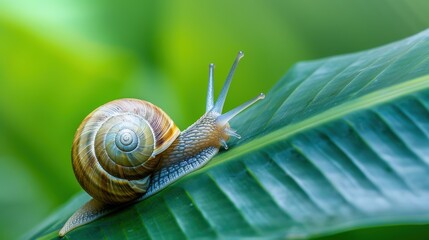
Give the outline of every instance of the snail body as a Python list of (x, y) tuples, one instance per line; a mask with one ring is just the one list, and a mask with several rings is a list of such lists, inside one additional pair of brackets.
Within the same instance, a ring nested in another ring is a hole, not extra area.
[(158, 192), (183, 176), (204, 166), (212, 157), (216, 155), (222, 146), (227, 149), (226, 142), (230, 136), (241, 137), (231, 129), (228, 122), (239, 113), (264, 97), (263, 93), (234, 109), (222, 115), (222, 110), (231, 81), (237, 65), (244, 53), (240, 52), (235, 60), (217, 101), (214, 104), (213, 91), (213, 75), (214, 65), (210, 63), (209, 72), (209, 83), (206, 108), (206, 113), (182, 133), (166, 113), (151, 103), (136, 99), (121, 99), (110, 102), (96, 109), (85, 118), (76, 132), (72, 148), (72, 163), (74, 172), (78, 181), (84, 190), (93, 198), (71, 216), (60, 231), (59, 236), (63, 236), (68, 232), (77, 227), (92, 221), (127, 204), (144, 199)]

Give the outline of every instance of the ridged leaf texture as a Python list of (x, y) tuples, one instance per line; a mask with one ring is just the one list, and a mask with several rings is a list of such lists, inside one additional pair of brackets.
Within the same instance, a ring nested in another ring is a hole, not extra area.
[[(357, 228), (395, 224), (429, 223), (429, 47), (429, 30), (407, 39), (375, 49), (353, 54), (296, 64), (273, 88), (264, 100), (232, 121), (231, 125), (244, 138), (230, 142), (230, 150), (222, 152), (205, 167), (183, 178), (155, 196), (75, 230), (66, 235), (66, 239), (112, 239), (229, 238), (257, 237), (266, 238), (303, 238), (333, 233)], [(57, 232), (69, 216), (90, 197), (85, 194), (80, 194), (55, 213), (27, 237), (46, 239), (56, 238)]]

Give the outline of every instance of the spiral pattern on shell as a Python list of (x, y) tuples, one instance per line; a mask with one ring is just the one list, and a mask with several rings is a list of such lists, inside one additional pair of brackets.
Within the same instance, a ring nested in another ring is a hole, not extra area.
[(148, 102), (136, 99), (122, 99), (110, 102), (96, 109), (84, 119), (77, 131), (74, 140), (72, 150), (72, 163), (75, 174), (81, 186), (94, 198), (100, 201), (111, 204), (126, 202), (137, 198), (144, 194), (149, 183), (149, 177), (159, 163), (158, 154), (170, 146), (180, 133), (173, 121), (159, 108)]

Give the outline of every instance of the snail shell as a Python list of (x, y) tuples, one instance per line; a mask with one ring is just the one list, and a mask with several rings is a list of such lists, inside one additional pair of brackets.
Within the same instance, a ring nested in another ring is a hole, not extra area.
[(76, 133), (72, 148), (72, 159), (74, 172), (79, 183), (93, 198), (105, 203), (114, 204), (128, 202), (139, 197), (146, 192), (150, 175), (159, 164), (158, 154), (170, 146), (180, 133), (178, 128), (166, 113), (151, 103), (136, 99), (123, 99), (110, 102), (98, 108), (88, 115), (81, 124)]

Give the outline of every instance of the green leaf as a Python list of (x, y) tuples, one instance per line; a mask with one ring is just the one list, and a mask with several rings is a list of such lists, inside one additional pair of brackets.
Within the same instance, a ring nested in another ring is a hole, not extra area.
[[(218, 155), (206, 167), (186, 176), (157, 195), (68, 233), (66, 239), (140, 239), (146, 237), (157, 239), (162, 238), (241, 238), (245, 237), (286, 238), (309, 237), (335, 233), (347, 230), (367, 227), (406, 224), (429, 223), (429, 79), (429, 30), (412, 37), (383, 47), (364, 52), (297, 64), (288, 73), (267, 95), (266, 99), (234, 120), (231, 124), (244, 138), (230, 142), (231, 149)], [(32, 238), (51, 239), (70, 215), (89, 198), (86, 194), (80, 194), (28, 235)]]

